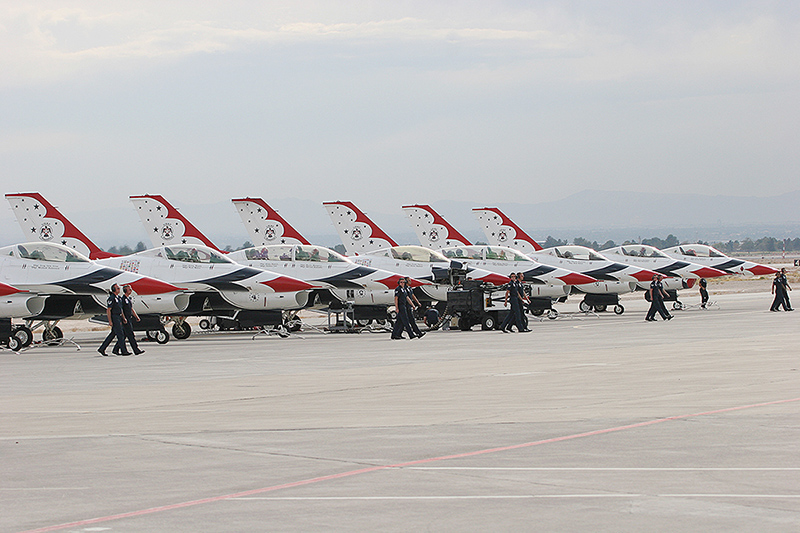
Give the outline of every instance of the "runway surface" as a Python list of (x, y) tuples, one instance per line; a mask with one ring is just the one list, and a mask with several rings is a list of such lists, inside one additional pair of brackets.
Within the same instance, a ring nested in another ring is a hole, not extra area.
[(101, 357), (96, 351), (104, 333), (76, 333), (81, 351), (70, 345), (0, 353), (0, 469), (0, 531), (286, 531), (301, 530), (464, 531), (507, 530), (676, 531), (797, 531), (800, 527), (800, 313), (769, 313), (769, 293), (719, 295), (719, 309), (676, 311), (672, 322), (644, 323), (646, 301), (625, 300), (626, 313), (531, 322), (532, 333), (436, 331), (417, 341), (390, 341), (387, 334), (303, 334), (287, 339), (239, 333), (194, 334), (187, 340), (146, 346), (141, 357)]

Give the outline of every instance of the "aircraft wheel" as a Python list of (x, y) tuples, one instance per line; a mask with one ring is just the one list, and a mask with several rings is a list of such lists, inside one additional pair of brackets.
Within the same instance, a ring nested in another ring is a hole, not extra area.
[(496, 329), (497, 325), (496, 318), (492, 315), (485, 315), (482, 320), (481, 325), (481, 329), (485, 331), (492, 330)]
[(55, 325), (50, 331), (46, 327), (42, 333), (42, 340), (46, 343), (57, 340), (63, 338), (63, 332)]
[(30, 346), (33, 341), (33, 333), (30, 328), (24, 325), (18, 325), (13, 330), (13, 336), (17, 338), (20, 342), (21, 347), (24, 348)]
[(185, 322), (177, 322), (173, 324), (172, 331), (174, 337), (179, 340), (183, 340), (189, 337), (191, 333), (191, 328), (189, 324)]
[(20, 339), (14, 335), (11, 335), (8, 340), (7, 347), (11, 350), (16, 352), (17, 351), (22, 348)]
[(211, 329), (211, 325), (210, 320), (206, 319), (201, 319), (199, 322), (199, 328), (203, 330), (207, 330)]
[(592, 306), (590, 306), (585, 300), (580, 302), (579, 307), (580, 311), (583, 312), (589, 312), (592, 310)]
[(169, 335), (167, 331), (165, 330), (158, 330), (154, 332), (155, 334), (154, 340), (159, 344), (166, 344), (169, 340)]
[(543, 315), (545, 310), (540, 308), (530, 309), (531, 314), (538, 317)]
[(673, 307), (672, 305), (673, 310), (680, 310), (683, 308), (683, 304), (680, 302), (676, 301), (674, 302), (673, 303)]
[(607, 308), (607, 306), (603, 304), (599, 305), (598, 305), (594, 308), (596, 312), (605, 312)]
[(616, 304), (613, 310), (616, 315), (621, 315), (623, 314), (625, 310), (623, 306), (619, 304)]
[(147, 331), (146, 332), (146, 338), (151, 341), (156, 341), (158, 332), (158, 330), (149, 330)]
[(559, 315), (558, 310), (554, 309), (550, 309), (548, 313), (548, 318), (552, 320), (555, 320), (558, 316)]
[(298, 318), (294, 318), (287, 321), (284, 327), (290, 332), (296, 332), (301, 330), (302, 326), (302, 321)]

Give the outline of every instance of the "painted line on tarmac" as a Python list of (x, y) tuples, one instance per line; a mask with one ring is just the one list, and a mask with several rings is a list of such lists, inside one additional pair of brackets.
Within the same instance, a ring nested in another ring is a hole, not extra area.
[(635, 471), (656, 472), (663, 471), (667, 472), (674, 471), (680, 472), (691, 471), (800, 471), (800, 467), (409, 467), (409, 469), (417, 470), (470, 471), (576, 471), (580, 472), (589, 471), (624, 471), (622, 472)]
[(800, 498), (800, 494), (713, 494), (694, 493), (654, 494), (623, 493), (619, 494), (550, 494), (528, 495), (479, 495), (425, 496), (357, 496), (349, 497), (345, 496), (339, 497), (256, 497), (232, 498), (233, 501), (315, 501), (338, 500), (348, 501), (373, 500), (489, 500), (512, 499), (566, 499), (573, 498), (577, 499), (598, 498), (728, 498), (744, 498), (789, 499)]
[[(380, 465), (292, 482), (256, 489), (218, 496), (172, 504), (118, 514), (92, 518), (25, 531), (24, 533), (42, 533), (130, 518), (228, 500), (245, 498), (250, 496), (350, 477), (378, 471), (400, 469), (442, 461), (465, 458), (527, 448), (541, 445), (567, 441), (575, 439), (601, 435), (649, 426), (666, 422), (739, 411), (748, 409), (799, 402), (800, 398), (793, 398), (746, 405), (656, 419), (620, 426), (513, 445), (485, 449), (462, 453), (422, 459), (389, 465)], [(686, 495), (664, 495), (668, 497), (690, 497)], [(723, 497), (721, 494), (709, 497)]]

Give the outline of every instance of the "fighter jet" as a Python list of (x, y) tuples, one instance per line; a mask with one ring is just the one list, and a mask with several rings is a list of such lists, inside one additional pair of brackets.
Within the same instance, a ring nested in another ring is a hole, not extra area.
[(543, 248), (499, 209), (495, 207), (473, 208), (474, 214), (481, 225), (487, 238), (490, 243), (505, 243), (516, 248), (546, 264), (572, 269), (595, 278), (599, 281), (592, 285), (581, 286), (576, 289), (585, 294), (580, 306), (581, 311), (603, 311), (610, 305), (614, 306), (614, 312), (620, 314), (625, 311), (619, 300), (619, 295), (635, 290), (638, 283), (651, 280), (655, 272), (650, 270), (613, 261), (589, 248), (575, 245)]
[(685, 244), (661, 250), (666, 254), (676, 259), (687, 261), (724, 271), (729, 274), (739, 274), (747, 276), (774, 275), (778, 270), (769, 266), (730, 257), (710, 246), (702, 244)]
[(16, 328), (24, 334), (21, 338), (25, 346), (32, 340), (32, 331), (44, 325), (43, 340), (47, 341), (64, 337), (57, 323), (64, 319), (83, 319), (105, 312), (106, 297), (113, 284), (130, 285), (135, 294), (134, 309), (143, 316), (154, 313), (168, 314), (181, 311), (188, 305), (188, 297), (180, 287), (134, 272), (109, 267), (93, 261), (79, 252), (60, 244), (37, 241), (0, 248), (0, 274), (6, 283), (23, 292), (8, 295), (4, 298), (6, 305), (5, 313), (13, 317), (26, 319), (26, 326)]
[(351, 202), (323, 202), (350, 258), (356, 263), (388, 270), (421, 280), (432, 282), (432, 285), (420, 287), (428, 297), (438, 301), (447, 301), (447, 290), (462, 277), (492, 284), (499, 286), (508, 283), (509, 277), (477, 268), (455, 260), (451, 260), (435, 250), (419, 246), (400, 246), (383, 231), (364, 213)]

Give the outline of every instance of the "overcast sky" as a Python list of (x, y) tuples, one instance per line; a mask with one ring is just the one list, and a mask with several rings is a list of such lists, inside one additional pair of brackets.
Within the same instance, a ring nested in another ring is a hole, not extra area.
[(585, 189), (686, 192), (768, 196), (798, 189), (800, 161), (800, 2), (677, 1), (557, 2), (513, 1), (291, 1), (21, 1), (2, 0), (0, 14), (0, 178), (4, 192), (39, 191), (70, 214), (103, 204), (130, 209), (129, 194), (157, 193), (182, 204), (203, 204), (246, 195), (268, 199), (352, 200), (369, 206), (450, 199), (485, 203), (551, 201)]

